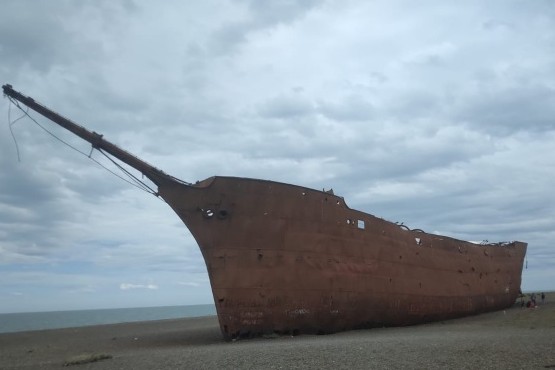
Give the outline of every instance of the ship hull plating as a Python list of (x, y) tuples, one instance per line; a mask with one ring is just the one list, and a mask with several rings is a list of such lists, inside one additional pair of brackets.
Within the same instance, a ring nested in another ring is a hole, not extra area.
[(526, 244), (519, 242), (501, 245), (479, 245), (447, 237), (407, 229), (369, 214), (350, 209), (342, 198), (328, 193), (287, 184), (260, 180), (225, 177), (214, 177), (191, 186), (169, 182), (159, 186), (159, 193), (186, 224), (199, 245), (207, 267), (221, 330), (226, 339), (270, 333), (327, 333), (360, 328), (409, 325), (464, 316), (506, 308), (513, 304), (519, 293)]

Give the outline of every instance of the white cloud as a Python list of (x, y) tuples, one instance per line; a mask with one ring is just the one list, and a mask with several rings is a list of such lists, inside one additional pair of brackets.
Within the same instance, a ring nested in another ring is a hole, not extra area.
[(120, 290), (139, 289), (157, 290), (159, 288), (158, 285), (150, 283), (151, 284), (137, 284), (125, 283), (121, 283), (120, 286)]
[(179, 285), (194, 287), (199, 287), (200, 285), (199, 283), (195, 282), (178, 282)]

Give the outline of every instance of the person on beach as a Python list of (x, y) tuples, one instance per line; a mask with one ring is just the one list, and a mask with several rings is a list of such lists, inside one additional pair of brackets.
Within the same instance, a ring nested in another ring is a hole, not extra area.
[(541, 300), (542, 306), (545, 302), (545, 294), (543, 291), (541, 294)]

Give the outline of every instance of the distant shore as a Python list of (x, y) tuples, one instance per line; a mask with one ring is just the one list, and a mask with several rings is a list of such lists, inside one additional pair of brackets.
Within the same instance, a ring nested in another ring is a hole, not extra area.
[[(227, 342), (223, 340), (215, 316), (106, 325), (61, 329), (0, 334), (0, 369), (60, 369), (64, 364), (77, 369), (169, 369), (180, 368), (203, 369), (339, 369), (396, 368), (441, 369), (449, 368), (466, 369), (487, 368), (498, 369), (555, 368), (555, 292), (547, 293), (547, 303), (542, 305), (541, 298), (537, 296), (538, 309), (521, 308), (519, 303), (507, 310), (447, 321), (408, 327), (361, 330), (321, 336), (307, 335), (269, 339), (264, 338)], [(76, 365), (81, 362), (87, 365)]]

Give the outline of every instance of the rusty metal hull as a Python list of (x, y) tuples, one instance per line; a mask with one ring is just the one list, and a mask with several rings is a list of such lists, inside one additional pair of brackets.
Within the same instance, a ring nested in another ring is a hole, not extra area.
[(470, 315), (506, 308), (514, 303), (520, 291), (521, 275), (527, 243), (515, 242), (499, 245), (479, 245), (447, 237), (403, 229), (395, 224), (366, 213), (350, 209), (342, 198), (328, 193), (277, 182), (231, 177), (213, 177), (191, 186), (167, 181), (159, 185), (159, 193), (182, 219), (198, 243), (207, 267), (222, 334), (226, 339), (270, 333), (327, 333), (360, 328), (409, 325)]

